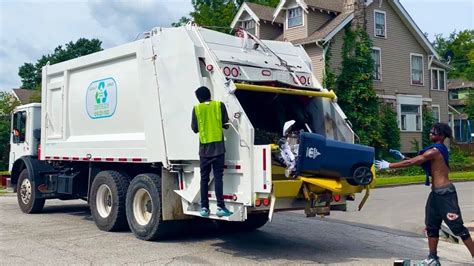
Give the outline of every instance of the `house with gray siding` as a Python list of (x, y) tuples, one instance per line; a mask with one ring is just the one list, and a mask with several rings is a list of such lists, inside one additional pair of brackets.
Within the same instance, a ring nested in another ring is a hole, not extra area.
[(353, 20), (362, 18), (365, 23), (367, 32), (373, 42), (374, 76), (374, 87), (377, 95), (381, 101), (391, 103), (397, 114), (400, 131), (402, 152), (415, 152), (412, 142), (416, 140), (421, 145), (423, 123), (422, 118), (423, 106), (431, 109), (436, 121), (448, 123), (448, 96), (446, 79), (449, 68), (441, 59), (425, 36), (398, 0), (281, 0), (276, 8), (265, 7), (264, 13), (261, 5), (247, 3), (242, 5), (231, 26), (235, 28), (242, 27), (246, 21), (253, 20), (260, 25), (265, 21), (270, 21), (267, 14), (273, 9), (273, 22), (282, 22), (281, 31), (277, 38), (271, 38), (267, 35), (257, 34), (258, 38), (273, 40), (277, 39), (291, 42), (298, 45), (302, 45), (312, 60), (312, 69), (314, 74), (320, 81), (324, 80), (326, 57), (330, 58), (329, 63), (333, 72), (339, 74), (342, 64), (342, 49), (344, 34), (344, 28), (350, 25)]

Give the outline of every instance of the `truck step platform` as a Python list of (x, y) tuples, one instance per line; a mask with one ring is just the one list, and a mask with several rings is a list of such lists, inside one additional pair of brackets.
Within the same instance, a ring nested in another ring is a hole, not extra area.
[(200, 206), (197, 204), (190, 205), (186, 208), (184, 208), (184, 214), (189, 215), (205, 218), (218, 220), (233, 221), (244, 221), (245, 219), (245, 214), (244, 216), (245, 209), (243, 205), (241, 204), (230, 204), (226, 203), (226, 207), (233, 213), (231, 216), (223, 217), (216, 216), (217, 206), (216, 202), (209, 201), (210, 206), (210, 214), (208, 217), (204, 217), (200, 215)]

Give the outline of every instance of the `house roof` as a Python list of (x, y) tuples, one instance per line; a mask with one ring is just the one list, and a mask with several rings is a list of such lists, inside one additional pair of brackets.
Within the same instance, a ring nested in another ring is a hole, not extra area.
[[(344, 28), (352, 19), (354, 15), (353, 12), (344, 12), (344, 0), (297, 0), (297, 4), (318, 7), (318, 4), (323, 9), (327, 9), (331, 8), (335, 11), (338, 11), (342, 12), (332, 20), (319, 28), (308, 37), (294, 41), (294, 43), (300, 44), (304, 44), (321, 41), (328, 41), (338, 32)], [(439, 56), (434, 48), (423, 33), (416, 24), (411, 17), (398, 0), (387, 0), (404, 23), (417, 40), (426, 50), (431, 52), (434, 55), (435, 59), (439, 59)], [(281, 0), (279, 5), (274, 14), (280, 15), (279, 13), (286, 2), (286, 0)], [(373, 4), (373, 1), (367, 1), (367, 5)]]
[(308, 7), (309, 6), (317, 8), (331, 11), (342, 12), (344, 8), (344, 6), (345, 0), (329, 0), (331, 1), (325, 0), (304, 0)]
[(323, 25), (309, 36), (305, 38), (296, 40), (295, 39), (294, 43), (299, 44), (303, 44), (312, 43), (321, 40), (329, 40), (346, 25), (353, 19), (353, 12), (345, 12), (347, 13), (342, 13), (337, 16), (333, 19)]
[(448, 89), (453, 89), (470, 88), (474, 88), (474, 81), (472, 81), (461, 79), (450, 79), (447, 81), (447, 85)]
[(13, 89), (13, 93), (15, 97), (19, 100), (21, 104), (26, 104), (30, 103), (30, 98), (34, 92), (34, 90), (26, 89)]
[(284, 20), (284, 19), (282, 15), (277, 16), (277, 17), (274, 21), (273, 18), (273, 14), (275, 10), (276, 9), (271, 7), (252, 3), (246, 3), (248, 2), (244, 3), (249, 6), (249, 7), (260, 19), (268, 21), (272, 21), (283, 24)]
[(240, 19), (245, 12), (249, 14), (258, 24), (260, 20), (263, 20), (283, 24), (284, 20), (283, 15), (279, 14), (274, 20), (273, 16), (275, 9), (271, 7), (257, 4), (253, 3), (244, 2), (241, 6), (235, 17), (231, 24), (231, 27), (234, 28), (241, 19)]

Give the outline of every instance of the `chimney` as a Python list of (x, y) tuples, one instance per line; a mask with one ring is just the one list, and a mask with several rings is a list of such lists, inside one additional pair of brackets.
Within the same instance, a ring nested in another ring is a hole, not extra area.
[(354, 30), (360, 27), (366, 30), (366, 0), (346, 0), (346, 2), (348, 2), (352, 1), (352, 5), (354, 14), (354, 18), (351, 23), (351, 26), (353, 30)]
[(343, 10), (344, 14), (346, 12), (350, 12), (354, 10), (354, 2), (358, 0), (344, 0)]

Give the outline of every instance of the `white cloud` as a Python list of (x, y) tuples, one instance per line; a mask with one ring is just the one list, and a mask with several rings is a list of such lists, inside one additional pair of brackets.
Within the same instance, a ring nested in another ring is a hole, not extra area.
[(182, 16), (188, 15), (192, 8), (191, 0), (172, 0), (114, 1), (96, 0), (88, 2), (84, 0), (42, 1), (0, 0), (0, 91), (12, 89), (21, 85), (18, 75), (18, 68), (26, 62), (34, 63), (44, 54), (52, 53), (55, 47), (80, 38), (96, 38), (102, 41), (105, 49), (134, 40), (137, 34), (156, 26), (168, 26)]

